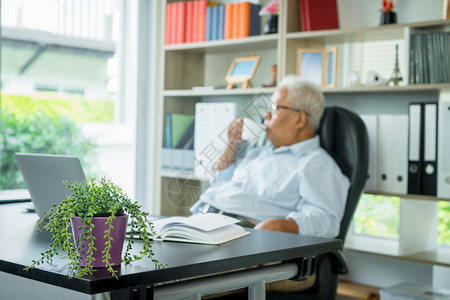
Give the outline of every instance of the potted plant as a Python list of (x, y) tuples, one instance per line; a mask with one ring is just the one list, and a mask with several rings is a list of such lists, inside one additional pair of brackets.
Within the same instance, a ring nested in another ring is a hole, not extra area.
[[(118, 187), (109, 180), (102, 178), (99, 182), (94, 178), (80, 184), (76, 183), (69, 184), (64, 182), (65, 186), (71, 191), (71, 195), (64, 200), (58, 205), (54, 205), (37, 224), (37, 231), (44, 229), (52, 233), (52, 240), (47, 251), (41, 253), (41, 259), (33, 260), (31, 265), (24, 269), (28, 270), (45, 262), (51, 263), (54, 257), (60, 255), (70, 259), (70, 270), (69, 277), (91, 275), (95, 268), (106, 268), (113, 277), (117, 278), (117, 269), (113, 268), (123, 261), (127, 264), (141, 259), (146, 256), (153, 261), (156, 267), (165, 267), (155, 259), (151, 246), (149, 234), (153, 233), (153, 225), (148, 219), (148, 213), (142, 211), (140, 205), (136, 202), (132, 202), (128, 196)], [(138, 256), (130, 253), (135, 238), (140, 238), (142, 242), (142, 250)], [(122, 258), (122, 252), (128, 218), (131, 218), (130, 236), (127, 242), (126, 250)]]

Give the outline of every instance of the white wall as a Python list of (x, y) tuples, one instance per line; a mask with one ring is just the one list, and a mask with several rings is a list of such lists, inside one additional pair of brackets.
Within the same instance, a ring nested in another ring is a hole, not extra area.
[(125, 191), (132, 200), (134, 200), (135, 194), (135, 163), (134, 142), (136, 134), (133, 125), (109, 124), (100, 124), (82, 124), (82, 130), (86, 136), (94, 138), (97, 144), (96, 155), (98, 161), (94, 162), (93, 170), (97, 176), (105, 176)]
[[(380, 24), (382, 1), (380, 0), (337, 0), (338, 4), (340, 27), (341, 29), (378, 26)], [(443, 4), (443, 0), (397, 0), (393, 2), (395, 5), (394, 10), (397, 14), (397, 19), (398, 23), (405, 23), (437, 20), (442, 18)]]
[(344, 251), (350, 273), (347, 275), (341, 277), (342, 279), (378, 287), (387, 287), (406, 282), (432, 286), (433, 281), (433, 265), (427, 264), (416, 263), (408, 261), (368, 254), (360, 253), (352, 251)]

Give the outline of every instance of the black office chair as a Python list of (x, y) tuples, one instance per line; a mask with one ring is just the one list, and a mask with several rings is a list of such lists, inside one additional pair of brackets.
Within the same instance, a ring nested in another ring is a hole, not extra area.
[[(321, 145), (335, 160), (343, 172), (350, 179), (350, 186), (344, 214), (340, 226), (340, 231), (337, 237), (344, 243), (347, 232), (366, 182), (369, 156), (368, 137), (366, 127), (358, 115), (346, 109), (338, 107), (326, 107), (322, 118), (318, 132), (320, 139)], [(342, 251), (324, 254), (319, 256), (317, 262), (316, 281), (312, 287), (295, 295), (288, 293), (268, 295), (268, 299), (335, 299), (336, 295), (339, 274), (347, 274), (348, 270), (344, 255)]]

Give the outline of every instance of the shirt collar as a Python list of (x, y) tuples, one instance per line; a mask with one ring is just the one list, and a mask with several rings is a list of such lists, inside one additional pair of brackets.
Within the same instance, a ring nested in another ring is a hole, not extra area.
[(316, 149), (320, 147), (320, 140), (319, 135), (316, 134), (313, 138), (308, 139), (294, 144), (289, 146), (282, 146), (274, 150), (272, 145), (269, 146), (272, 147), (274, 153), (280, 153), (286, 151), (292, 151), (292, 153), (296, 155), (300, 155), (304, 153), (309, 152)]

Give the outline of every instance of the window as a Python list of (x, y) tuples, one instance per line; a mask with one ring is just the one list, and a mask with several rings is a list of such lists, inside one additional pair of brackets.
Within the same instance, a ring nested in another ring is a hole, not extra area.
[[(360, 200), (359, 204), (354, 216), (354, 221), (352, 227), (352, 233), (354, 234), (374, 237), (378, 238), (399, 239), (400, 209), (400, 198), (377, 195), (364, 194)], [(437, 242), (438, 246), (450, 246), (450, 202), (446, 201), (440, 201), (438, 215), (439, 219), (438, 226), (438, 238)]]
[(377, 74), (383, 79), (387, 81), (393, 73), (395, 62), (396, 45), (398, 45), (399, 65), (400, 71), (405, 77), (405, 67), (404, 62), (405, 60), (403, 56), (405, 52), (403, 50), (404, 44), (404, 40), (389, 40), (385, 41), (368, 42), (358, 43), (353, 43), (351, 50), (352, 59), (351, 60), (351, 65), (352, 75), (355, 76), (353, 84), (375, 84), (370, 82), (371, 78), (368, 78), (368, 74), (376, 70)]
[(438, 236), (438, 244), (441, 245), (446, 246), (450, 246), (450, 202), (442, 201), (439, 204), (439, 215)]
[(353, 232), (357, 234), (396, 239), (399, 237), (400, 205), (400, 198), (396, 197), (391, 197), (376, 195), (364, 194), (361, 198), (354, 217)]
[(63, 0), (2, 0), (1, 5), (2, 47), (1, 52), (2, 68), (1, 120), (2, 124), (1, 147), (1, 174), (0, 189), (25, 188), (14, 158), (15, 151), (75, 155), (81, 159), (87, 177), (108, 177), (133, 197), (135, 181), (135, 131), (136, 97), (127, 78), (135, 78), (136, 68), (137, 31), (136, 26), (138, 18), (136, 1), (114, 0), (93, 0), (85, 1)]

